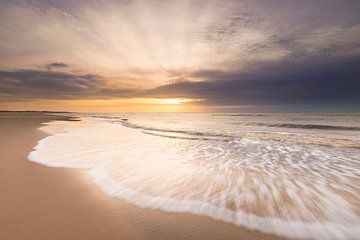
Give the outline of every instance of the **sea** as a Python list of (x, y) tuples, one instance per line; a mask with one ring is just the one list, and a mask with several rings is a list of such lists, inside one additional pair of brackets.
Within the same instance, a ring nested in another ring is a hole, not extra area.
[(50, 134), (37, 144), (29, 155), (30, 160), (47, 166), (86, 169), (94, 181), (107, 195), (125, 200), (144, 208), (152, 208), (170, 212), (181, 212), (202, 215), (248, 228), (289, 238), (304, 239), (359, 239), (360, 233), (360, 113), (71, 113), (67, 114), (78, 121), (54, 121), (46, 124), (40, 128)]

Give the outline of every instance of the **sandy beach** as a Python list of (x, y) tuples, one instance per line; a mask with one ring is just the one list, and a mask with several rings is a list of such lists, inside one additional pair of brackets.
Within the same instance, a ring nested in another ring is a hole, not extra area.
[(42, 123), (54, 120), (67, 120), (66, 117), (51, 116), (40, 113), (23, 113), (5, 112), (0, 114), (0, 135), (1, 139), (0, 152), (0, 239), (4, 240), (29, 239), (132, 239), (281, 239), (272, 235), (266, 235), (256, 231), (251, 231), (244, 228), (205, 217), (188, 214), (163, 212), (158, 210), (144, 209), (119, 199), (106, 196), (92, 181), (85, 171), (60, 168), (51, 168), (31, 162), (26, 157), (40, 139), (44, 138), (46, 134), (38, 129)]

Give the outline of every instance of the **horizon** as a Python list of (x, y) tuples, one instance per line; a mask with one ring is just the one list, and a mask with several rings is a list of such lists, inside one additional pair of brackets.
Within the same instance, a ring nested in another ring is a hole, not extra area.
[(213, 112), (209, 111), (205, 112), (194, 112), (196, 111), (188, 112), (175, 112), (177, 111), (171, 112), (152, 112), (150, 111), (146, 112), (142, 111), (138, 112), (133, 111), (131, 112), (120, 111), (116, 112), (117, 111), (107, 112), (90, 112), (68, 111), (60, 111), (38, 110), (6, 110), (0, 109), (0, 113), (12, 112), (21, 113), (68, 113), (91, 114), (115, 114), (119, 113), (130, 114), (162, 113), (169, 114), (173, 114), (171, 113), (177, 114), (181, 113), (186, 114), (222, 114), (226, 115), (237, 114), (242, 115), (265, 114), (322, 114), (320, 115), (343, 114), (347, 115), (356, 114), (360, 114), (360, 111), (332, 111), (334, 112), (326, 111), (285, 111), (259, 111), (227, 112)]

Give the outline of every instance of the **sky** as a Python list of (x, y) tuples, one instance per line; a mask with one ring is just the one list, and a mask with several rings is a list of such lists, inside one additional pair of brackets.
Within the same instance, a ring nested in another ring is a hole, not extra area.
[(145, 1), (118, 0), (114, 1), (92, 0), (75, 1), (65, 0), (14, 0), (10, 1), (0, 0), (0, 110), (39, 110), (101, 112), (183, 111), (187, 112), (296, 111), (360, 111), (360, 1), (356, 0), (219, 0), (207, 1), (197, 0), (167, 1), (163, 0)]

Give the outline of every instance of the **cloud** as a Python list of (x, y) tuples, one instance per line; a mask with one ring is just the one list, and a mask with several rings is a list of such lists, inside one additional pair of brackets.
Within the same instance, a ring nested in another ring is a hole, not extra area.
[(62, 62), (51, 62), (45, 65), (46, 70), (47, 68), (50, 72), (52, 68), (65, 68), (69, 67), (69, 65)]
[(166, 85), (152, 89), (147, 92), (150, 96), (175, 97), (202, 98), (206, 100), (206, 104), (210, 105), (235, 105), (240, 104), (265, 106), (285, 105), (305, 105), (310, 106), (314, 104), (318, 105), (345, 104), (353, 106), (359, 106), (360, 102), (360, 80), (359, 82), (360, 70), (358, 67), (360, 63), (360, 58), (340, 61), (330, 61), (326, 63), (301, 65), (284, 62), (274, 65), (262, 66), (262, 68), (250, 73), (213, 71), (200, 71), (193, 74), (206, 80), (198, 82), (184, 81)]
[[(0, 11), (0, 56), (8, 61), (0, 63), (9, 68), (22, 68), (30, 63), (40, 64), (49, 59), (62, 59), (66, 62), (71, 62), (82, 68), (91, 66), (92, 70), (101, 74), (100, 70), (106, 69), (113, 72), (132, 69), (149, 70), (157, 69), (161, 66), (169, 71), (194, 69), (198, 67), (206, 69), (217, 68), (224, 71), (245, 68), (246, 65), (265, 61), (280, 61), (290, 56), (295, 60), (300, 60), (315, 52), (342, 55), (360, 51), (354, 44), (358, 42), (360, 32), (359, 1), (345, 0), (329, 0), (309, 1), (297, 0), (284, 2), (272, 0), (210, 1), (104, 1), (23, 1), (8, 1)], [(346, 51), (342, 46), (348, 46)]]
[[(326, 61), (298, 63), (285, 60), (277, 64), (270, 63), (258, 65), (250, 72), (236, 71), (206, 70), (193, 71), (187, 78), (174, 79), (166, 84), (153, 88), (129, 88), (112, 85), (103, 77), (92, 74), (79, 74), (56, 71), (47, 71), (34, 69), (9, 71), (0, 71), (0, 94), (5, 94), (11, 98), (26, 99), (107, 99), (130, 98), (188, 98), (205, 100), (194, 104), (205, 105), (209, 107), (216, 106), (235, 106), (240, 105), (263, 106), (296, 106), (300, 105), (307, 106), (332, 106), (347, 105), (354, 108), (360, 105), (360, 83), (359, 79), (360, 73), (360, 57), (347, 59), (330, 58)], [(201, 79), (201, 81), (192, 81), (192, 79)]]
[(33, 69), (19, 69), (21, 70), (9, 71), (0, 71), (0, 93), (5, 94), (13, 98), (32, 99), (52, 99), (91, 98), (122, 97), (126, 97), (130, 94), (133, 94), (134, 90), (117, 88), (113, 89), (107, 87), (106, 82), (103, 78), (97, 75), (89, 74), (77, 74), (58, 71), (48, 71)]

